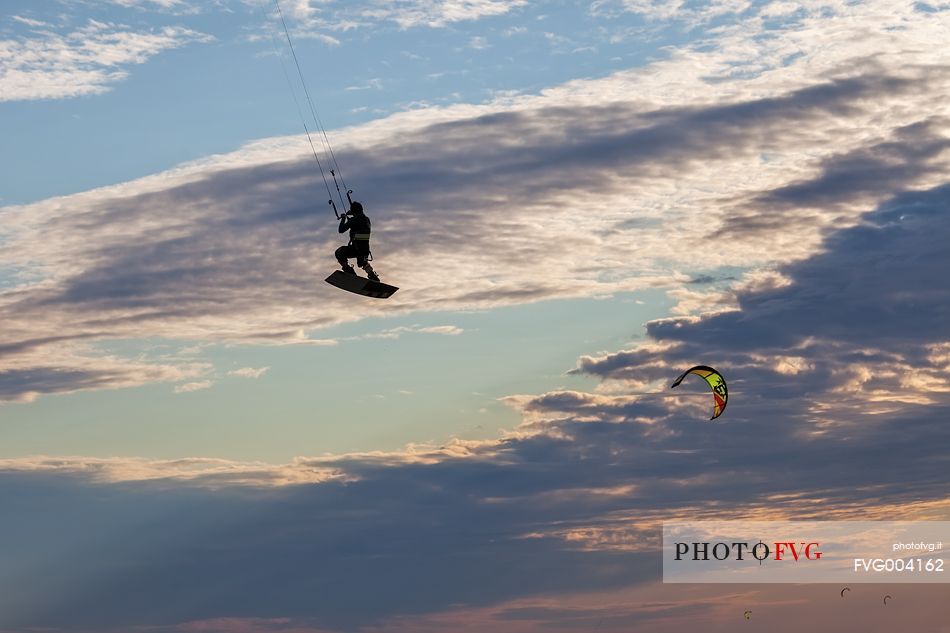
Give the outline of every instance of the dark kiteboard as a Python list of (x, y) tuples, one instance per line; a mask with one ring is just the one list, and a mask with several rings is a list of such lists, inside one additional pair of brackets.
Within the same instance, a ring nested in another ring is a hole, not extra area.
[(334, 286), (347, 291), (365, 296), (384, 299), (389, 297), (396, 292), (399, 288), (380, 282), (373, 281), (355, 274), (349, 274), (338, 270), (333, 272), (325, 281)]

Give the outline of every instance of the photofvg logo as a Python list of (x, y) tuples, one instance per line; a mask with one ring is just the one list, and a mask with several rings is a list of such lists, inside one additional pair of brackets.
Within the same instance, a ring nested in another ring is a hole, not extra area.
[(680, 561), (688, 557), (693, 561), (724, 561), (728, 560), (762, 562), (767, 560), (796, 562), (817, 560), (821, 559), (820, 543), (816, 541), (774, 541), (770, 544), (760, 539), (753, 544), (742, 541), (725, 542), (721, 541), (712, 542), (706, 541), (674, 542), (675, 560)]
[(714, 583), (903, 582), (949, 582), (950, 573), (944, 574), (943, 542), (950, 531), (950, 522), (790, 521), (698, 521), (665, 523), (663, 527), (663, 564), (664, 582)]

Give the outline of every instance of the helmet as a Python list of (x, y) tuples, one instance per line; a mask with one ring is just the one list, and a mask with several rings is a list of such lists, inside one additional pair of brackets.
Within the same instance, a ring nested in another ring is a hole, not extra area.
[(352, 201), (350, 208), (350, 212), (356, 214), (363, 214), (363, 208), (361, 203), (356, 201)]

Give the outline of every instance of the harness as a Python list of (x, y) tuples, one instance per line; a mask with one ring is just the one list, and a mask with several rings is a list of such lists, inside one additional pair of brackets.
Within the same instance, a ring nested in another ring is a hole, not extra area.
[(372, 233), (353, 233), (350, 242), (352, 245), (355, 242), (361, 242), (366, 248), (367, 256), (365, 261), (373, 261), (373, 256), (371, 251), (369, 248), (369, 241)]

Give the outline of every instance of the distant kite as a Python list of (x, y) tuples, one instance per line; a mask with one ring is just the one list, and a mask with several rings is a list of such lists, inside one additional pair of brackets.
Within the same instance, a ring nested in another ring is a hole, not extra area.
[(750, 620), (751, 618), (752, 611), (750, 610), (746, 610), (744, 613), (744, 617), (746, 620)]
[(883, 601), (886, 606), (888, 598), (893, 598), (889, 595), (885, 595)]
[(850, 591), (850, 587), (844, 587), (841, 591), (840, 593), (841, 597), (845, 597), (844, 596), (845, 591)]
[(711, 420), (715, 419), (723, 413), (726, 407), (728, 399), (728, 391), (724, 378), (719, 372), (712, 368), (704, 365), (698, 365), (687, 370), (674, 381), (670, 388), (676, 388), (684, 379), (688, 374), (694, 374), (703, 378), (709, 385), (712, 391), (714, 402), (714, 411)]

